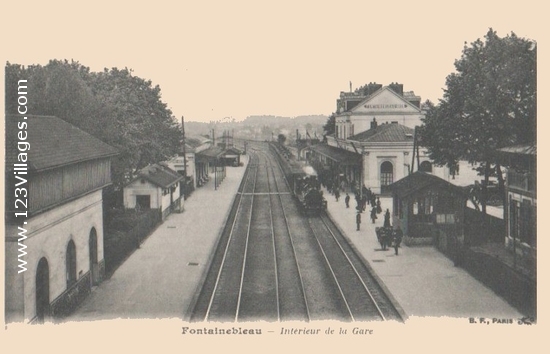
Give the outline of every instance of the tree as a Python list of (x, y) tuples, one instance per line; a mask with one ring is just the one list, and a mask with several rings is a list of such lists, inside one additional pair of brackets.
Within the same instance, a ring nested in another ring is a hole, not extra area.
[(139, 170), (149, 164), (160, 161), (176, 154), (180, 146), (181, 133), (178, 124), (170, 111), (160, 97), (161, 91), (159, 86), (152, 87), (152, 82), (132, 75), (130, 70), (113, 68), (94, 75), (90, 83), (92, 89), (99, 101), (109, 109), (109, 115), (113, 124), (113, 130), (116, 134), (107, 139), (109, 143), (118, 148), (120, 152), (118, 164), (113, 169), (114, 177), (123, 184), (133, 178)]
[(160, 161), (176, 154), (180, 146), (181, 135), (179, 125), (166, 105), (161, 99), (161, 91), (159, 86), (152, 87), (152, 82), (132, 75), (131, 70), (114, 68), (97, 73), (76, 62), (52, 60), (46, 66), (34, 65), (26, 67), (16, 64), (6, 63), (6, 113), (17, 113), (17, 80), (24, 77), (29, 81), (28, 100), (28, 113), (38, 115), (54, 115), (74, 125), (118, 149), (120, 155), (114, 159), (112, 165), (114, 187), (120, 188), (127, 182), (134, 177), (137, 171), (148, 164)]
[(332, 134), (334, 134), (336, 130), (336, 126), (335, 115), (336, 114), (332, 113), (327, 120), (326, 124), (324, 125), (323, 126), (323, 134), (324, 136)]
[(456, 72), (447, 76), (445, 93), (437, 106), (429, 105), (425, 119), (419, 131), (421, 144), (427, 148), (430, 156), (437, 164), (450, 166), (460, 159), (481, 164), (485, 182), (482, 186), (482, 209), (485, 213), (486, 188), (489, 177), (493, 171), (497, 176), (501, 190), (504, 191), (504, 182), (497, 155), (497, 149), (510, 145), (534, 142), (536, 137), (536, 43), (531, 40), (520, 38), (513, 33), (503, 38), (498, 37), (495, 31), (489, 29), (483, 40), (479, 39), (469, 45), (465, 44), (461, 58), (455, 61)]

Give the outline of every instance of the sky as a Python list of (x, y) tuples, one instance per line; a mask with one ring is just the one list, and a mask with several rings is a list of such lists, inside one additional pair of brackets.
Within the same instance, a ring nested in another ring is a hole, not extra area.
[(462, 1), (451, 4), (443, 1), (394, 1), (374, 4), (364, 1), (187, 1), (178, 2), (158, 1), (148, 3), (100, 1), (78, 6), (73, 2), (54, 1), (42, 2), (25, 1), (20, 7), (17, 2), (5, 5), (0, 26), (2, 39), (1, 59), (11, 63), (44, 65), (51, 59), (73, 59), (95, 71), (113, 67), (132, 69), (135, 75), (150, 80), (162, 89), (162, 98), (177, 118), (183, 116), (190, 121), (211, 121), (229, 117), (240, 120), (252, 115), (296, 116), (314, 114), (328, 115), (335, 111), (339, 91), (348, 91), (351, 83), (354, 89), (371, 81), (385, 85), (395, 82), (403, 83), (405, 91), (413, 91), (423, 99), (437, 100), (442, 97), (446, 76), (454, 71), (454, 61), (459, 58), (464, 45), (484, 36), (490, 26), (502, 37), (513, 31), (519, 36), (536, 40), (540, 44), (542, 37), (543, 12), (534, 1), (499, 2)]

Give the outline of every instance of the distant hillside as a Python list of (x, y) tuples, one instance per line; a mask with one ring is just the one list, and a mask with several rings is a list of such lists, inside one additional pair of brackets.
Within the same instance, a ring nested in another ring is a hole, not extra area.
[(292, 117), (265, 115), (263, 116), (250, 116), (242, 121), (229, 122), (225, 121), (212, 122), (208, 123), (190, 121), (185, 123), (186, 132), (190, 135), (203, 135), (207, 134), (211, 135), (213, 128), (217, 137), (222, 136), (225, 131), (237, 138), (247, 138), (259, 140), (268, 140), (280, 134), (284, 134), (288, 139), (292, 140), (296, 138), (296, 129), (304, 137), (307, 131), (311, 136), (322, 136), (323, 131), (322, 127), (326, 122), (329, 116), (319, 115), (312, 115)]

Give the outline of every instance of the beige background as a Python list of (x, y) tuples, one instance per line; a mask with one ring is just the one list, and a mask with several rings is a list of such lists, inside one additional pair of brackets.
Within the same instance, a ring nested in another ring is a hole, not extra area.
[[(397, 80), (426, 99), (438, 100), (447, 75), (453, 71), (453, 63), (460, 55), (463, 44), (482, 37), (491, 26), (501, 37), (513, 31), (519, 36), (536, 40), (538, 44), (539, 104), (539, 156), (546, 156), (547, 110), (544, 99), (547, 95), (548, 29), (547, 12), (540, 1), (395, 1), (372, 4), (363, 1), (299, 2), (282, 1), (274, 5), (245, 2), (178, 2), (156, 1), (149, 5), (111, 1), (92, 1), (78, 6), (76, 2), (47, 1), (4, 2), (0, 7), (0, 58), (3, 62), (46, 65), (49, 59), (74, 59), (96, 71), (106, 67), (133, 68), (136, 74), (161, 86), (164, 100), (177, 116), (185, 115), (191, 120), (209, 120), (232, 116), (238, 119), (254, 114), (298, 115), (331, 113), (339, 91), (349, 89), (349, 80), (354, 81), (354, 88), (371, 80), (386, 84)], [(539, 346), (548, 330), (546, 275), (546, 220), (541, 217), (538, 235), (539, 313), (537, 326), (499, 325), (469, 325), (465, 319), (410, 319), (405, 325), (369, 323), (357, 327), (374, 329), (374, 336), (339, 335), (293, 336), (266, 334), (259, 336), (182, 336), (180, 320), (111, 321), (38, 326), (12, 325), (0, 331), (0, 350), (29, 352), (158, 352), (165, 349), (181, 352), (201, 352), (207, 349), (239, 351), (321, 350), (329, 352), (354, 351), (401, 351), (456, 352), (471, 351), (528, 352)], [(540, 212), (544, 216), (547, 194), (544, 179), (539, 179)], [(212, 95), (208, 103), (198, 94), (215, 86), (227, 95)], [(242, 328), (256, 326), (279, 333), (282, 324), (238, 324)], [(346, 327), (350, 332), (355, 324), (313, 323), (308, 328)], [(212, 59), (224, 55), (228, 59), (222, 63)], [(330, 85), (330, 91), (315, 91), (324, 85)], [(1, 268), (3, 263), (3, 241), (0, 245)], [(183, 61), (191, 71), (185, 72), (180, 67)], [(546, 172), (544, 164), (539, 164), (539, 174)], [(407, 53), (407, 61), (395, 54)], [(4, 272), (0, 272), (0, 284), (4, 284)], [(247, 93), (233, 96), (229, 92)], [(242, 75), (247, 70), (254, 75)]]

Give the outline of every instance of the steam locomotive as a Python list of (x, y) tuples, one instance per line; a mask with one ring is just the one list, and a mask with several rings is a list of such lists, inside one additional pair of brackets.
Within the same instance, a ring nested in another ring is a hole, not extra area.
[(318, 213), (327, 209), (327, 202), (323, 195), (323, 193), (320, 188), (320, 183), (317, 178), (317, 175), (309, 174), (305, 171), (292, 174), (293, 186), (293, 194), (297, 199), (303, 212), (310, 213)]
[(292, 193), (298, 202), (302, 212), (316, 214), (327, 209), (327, 202), (323, 195), (317, 175), (316, 171), (310, 166), (306, 165), (302, 162), (294, 160), (284, 149), (284, 147), (278, 144), (272, 143), (271, 147), (280, 160), (282, 169), (289, 184)]

